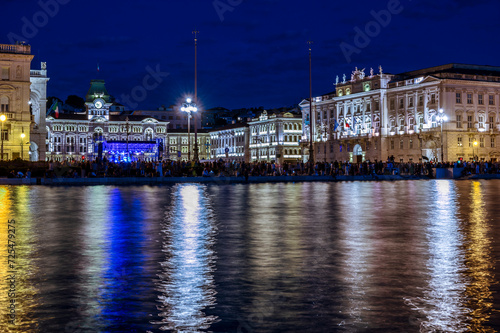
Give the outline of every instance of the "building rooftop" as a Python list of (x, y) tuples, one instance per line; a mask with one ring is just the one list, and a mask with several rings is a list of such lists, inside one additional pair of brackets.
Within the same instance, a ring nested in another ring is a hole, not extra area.
[(495, 76), (500, 77), (500, 67), (495, 66), (483, 65), (460, 64), (456, 63), (451, 63), (449, 64), (443, 65), (426, 68), (402, 73), (395, 75), (393, 81), (397, 81), (410, 79), (416, 77), (433, 75), (438, 76), (441, 74), (458, 74), (486, 76)]

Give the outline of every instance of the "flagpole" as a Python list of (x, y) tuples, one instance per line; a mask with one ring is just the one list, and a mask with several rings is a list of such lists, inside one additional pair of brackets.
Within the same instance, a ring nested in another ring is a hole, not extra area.
[(310, 127), (310, 140), (309, 157), (309, 161), (311, 169), (311, 174), (312, 172), (314, 162), (313, 143), (313, 121), (314, 121), (312, 105), (312, 64), (311, 45), (314, 43), (311, 41), (307, 41), (307, 42), (309, 49), (309, 87), (310, 97), (309, 101)]

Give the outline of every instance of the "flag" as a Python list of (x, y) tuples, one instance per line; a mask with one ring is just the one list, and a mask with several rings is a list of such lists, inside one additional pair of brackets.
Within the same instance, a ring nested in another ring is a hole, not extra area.
[(339, 124), (335, 118), (334, 120), (334, 131), (336, 131), (339, 126)]
[(55, 118), (58, 118), (59, 116), (59, 109), (58, 102), (56, 99), (48, 111), (46, 115), (47, 116), (51, 114), (53, 111), (55, 114)]
[(345, 126), (348, 128), (350, 128), (350, 126), (346, 118), (345, 122)]
[(58, 118), (59, 116), (59, 106), (57, 101), (56, 99), (54, 111), (55, 115), (55, 118)]
[(422, 158), (425, 160), (429, 160), (429, 158), (427, 156), (423, 155), (422, 154)]
[(99, 63), (97, 63), (97, 72), (101, 71), (100, 70)]

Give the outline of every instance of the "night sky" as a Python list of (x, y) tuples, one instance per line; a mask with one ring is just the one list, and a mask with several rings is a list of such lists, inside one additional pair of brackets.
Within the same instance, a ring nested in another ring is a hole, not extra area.
[[(2, 18), (0, 22), (1, 44), (21, 39), (30, 43), (34, 56), (31, 69), (38, 69), (41, 61), (46, 61), (49, 75), (48, 95), (64, 99), (73, 94), (85, 97), (91, 79), (105, 79), (108, 92), (131, 109), (151, 109), (176, 103), (194, 90), (194, 53), (193, 30), (199, 30), (198, 57), (198, 93), (204, 108), (220, 106), (232, 109), (263, 106), (267, 108), (295, 105), (309, 96), (307, 40), (313, 40), (313, 94), (318, 95), (334, 91), (335, 76), (350, 75), (354, 67), (378, 70), (380, 64), (386, 73), (397, 73), (454, 62), (500, 66), (499, 20), (500, 4), (498, 0), (402, 0), (376, 1), (222, 0), (146, 0), (140, 1), (120, 0), (1, 0)], [(149, 78), (145, 89), (144, 78), (155, 70), (160, 72), (155, 79)], [(365, 38), (359, 37), (359, 31), (370, 34)], [(42, 3), (52, 4), (43, 9)], [(130, 95), (127, 102), (123, 95)]]

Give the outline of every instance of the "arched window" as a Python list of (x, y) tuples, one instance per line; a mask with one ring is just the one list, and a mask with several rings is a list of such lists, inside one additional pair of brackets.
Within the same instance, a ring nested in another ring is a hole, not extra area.
[(153, 130), (151, 128), (147, 128), (145, 132), (145, 135), (146, 141), (152, 141), (153, 139)]

